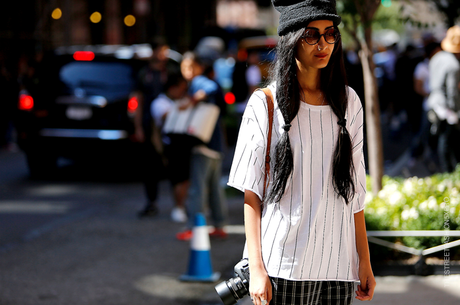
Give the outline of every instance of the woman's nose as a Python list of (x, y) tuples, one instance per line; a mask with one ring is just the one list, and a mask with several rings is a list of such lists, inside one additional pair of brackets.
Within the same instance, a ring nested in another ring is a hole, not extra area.
[(323, 35), (319, 38), (321, 39), (317, 42), (319, 43), (317, 43), (320, 48), (325, 48), (328, 44), (325, 40), (325, 36)]

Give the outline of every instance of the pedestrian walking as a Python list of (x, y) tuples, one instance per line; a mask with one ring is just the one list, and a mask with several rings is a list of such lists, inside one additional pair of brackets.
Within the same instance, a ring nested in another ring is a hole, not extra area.
[[(189, 184), (190, 172), (190, 158), (193, 141), (190, 136), (178, 134), (162, 134), (161, 142), (158, 146), (162, 146), (161, 153), (166, 169), (168, 178), (173, 188), (174, 206), (171, 212), (171, 218), (174, 222), (183, 223), (187, 221), (187, 216), (185, 206)], [(185, 97), (187, 92), (188, 86), (186, 81), (179, 73), (169, 75), (166, 83), (164, 86), (164, 92), (159, 95), (151, 104), (151, 114), (158, 130), (162, 130), (167, 116), (172, 110), (177, 102), (179, 105), (189, 103)]]
[[(220, 119), (218, 119), (209, 143), (196, 145), (192, 150), (190, 173), (190, 185), (186, 207), (187, 205), (188, 215), (193, 216), (198, 213), (204, 213), (206, 208), (209, 207), (214, 230), (209, 234), (213, 237), (224, 238), (228, 235), (223, 228), (227, 219), (227, 208), (225, 200), (224, 191), (220, 183), (222, 167), (223, 151), (223, 133)], [(212, 71), (212, 63), (207, 63), (190, 51), (184, 55), (181, 67), (184, 77), (190, 81), (189, 86), (189, 94), (192, 98), (192, 103), (195, 105), (200, 102), (212, 103), (219, 106), (223, 106), (224, 100), (222, 91), (218, 84), (211, 79)], [(180, 232), (176, 235), (177, 239), (182, 240), (188, 240), (192, 238), (193, 217), (190, 217), (187, 230)]]
[(158, 183), (162, 180), (164, 172), (160, 154), (157, 147), (155, 147), (155, 141), (151, 140), (159, 136), (150, 113), (150, 107), (152, 102), (163, 90), (163, 86), (166, 82), (168, 73), (167, 68), (167, 57), (163, 54), (168, 50), (167, 46), (161, 43), (154, 43), (152, 46), (153, 53), (147, 65), (139, 71), (137, 89), (134, 95), (137, 97), (139, 105), (134, 117), (135, 135), (137, 141), (141, 143), (140, 156), (142, 167), (142, 179), (147, 200), (142, 209), (138, 213), (138, 217), (149, 217), (157, 215), (159, 211), (157, 206), (158, 188)]
[[(246, 241), (243, 256), (249, 259), (250, 279), (250, 294), (254, 304), (351, 304), (353, 299), (354, 282), (360, 280), (355, 297), (360, 300), (371, 300), (376, 286), (370, 262), (364, 215), (365, 186), (366, 182), (363, 153), (363, 107), (355, 91), (347, 86), (343, 60), (341, 37), (338, 27), (342, 18), (336, 14), (336, 0), (272, 1), (276, 9), (281, 12), (278, 31), (280, 38), (277, 48), (277, 59), (272, 72), (272, 81), (268, 87), (273, 97), (274, 108), (269, 156), (265, 156), (268, 143), (269, 123), (266, 92), (256, 91), (251, 97), (243, 116), (228, 184), (244, 192), (244, 210)], [(268, 168), (269, 180), (265, 188), (264, 177)]]
[(428, 98), (431, 90), (429, 84), (430, 80), (429, 65), (430, 58), (440, 50), (440, 42), (430, 41), (424, 47), (425, 59), (417, 64), (413, 74), (414, 82), (414, 90), (419, 96), (423, 98), (420, 129), (413, 139), (411, 145), (411, 158), (408, 163), (410, 167), (414, 166), (417, 158), (423, 157), (427, 165), (431, 172), (435, 172), (437, 167), (436, 163), (437, 157), (434, 142), (435, 135), (430, 132), (431, 126), (428, 116), (429, 107), (428, 106)]
[(460, 26), (454, 26), (448, 29), (446, 37), (442, 40), (441, 45), (442, 49), (432, 56), (429, 63), (430, 81), (430, 87), (431, 91), (428, 100), (428, 105), (435, 113), (439, 122), (437, 127), (438, 143), (438, 154), (440, 166), (443, 172), (452, 172), (460, 160), (460, 146), (458, 143), (459, 132), (457, 128), (459, 124), (460, 98), (459, 88), (460, 80)]

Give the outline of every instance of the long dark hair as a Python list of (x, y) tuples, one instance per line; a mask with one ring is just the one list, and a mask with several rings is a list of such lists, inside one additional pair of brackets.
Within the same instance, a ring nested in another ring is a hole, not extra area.
[[(300, 99), (301, 89), (297, 77), (297, 69), (295, 57), (298, 42), (304, 32), (304, 28), (295, 32), (291, 32), (281, 37), (276, 48), (276, 60), (270, 69), (271, 81), (276, 81), (276, 96), (277, 102), (284, 119), (286, 132), (282, 134), (276, 145), (273, 172), (273, 184), (265, 200), (279, 202), (284, 193), (287, 182), (293, 171), (293, 158), (288, 131), (292, 120), (296, 117), (301, 103)], [(345, 70), (341, 38), (339, 37), (327, 66), (321, 70), (320, 81), (320, 89), (338, 119), (339, 134), (332, 161), (333, 186), (337, 194), (343, 198), (347, 204), (353, 197), (355, 190), (353, 179), (354, 166), (352, 156), (352, 146), (350, 136), (346, 127), (345, 115), (348, 103), (347, 80)]]

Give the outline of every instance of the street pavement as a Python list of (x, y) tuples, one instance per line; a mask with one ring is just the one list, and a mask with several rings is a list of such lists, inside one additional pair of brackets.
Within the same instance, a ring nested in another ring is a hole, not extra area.
[[(154, 304), (218, 304), (219, 299), (214, 290), (215, 283), (195, 283), (182, 282), (177, 279), (187, 271), (190, 248), (190, 243), (176, 240), (175, 234), (183, 229), (183, 224), (173, 223), (169, 218), (172, 202), (169, 186), (165, 183), (161, 184), (160, 205), (160, 215), (150, 219), (137, 219), (136, 212), (141, 209), (145, 200), (142, 184), (120, 184), (129, 196), (123, 196), (107, 205), (102, 205), (88, 212), (65, 217), (32, 230), (34, 234), (26, 233), (28, 237), (0, 249), (0, 305), (71, 304)], [(244, 241), (243, 234), (231, 234), (226, 240), (211, 240), (211, 259), (214, 270), (222, 273), (222, 278), (229, 278), (231, 274), (231, 266), (240, 258)], [(228, 199), (231, 218), (230, 224), (241, 225), (242, 205), (240, 199)]]

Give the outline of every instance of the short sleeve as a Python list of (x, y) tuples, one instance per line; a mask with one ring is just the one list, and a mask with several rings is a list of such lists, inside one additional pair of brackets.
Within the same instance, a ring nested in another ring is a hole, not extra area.
[(249, 100), (243, 115), (229, 177), (228, 185), (242, 191), (249, 190), (256, 193), (262, 201), (264, 182), (266, 145), (267, 141), (268, 116), (265, 93), (259, 90), (252, 94)]
[(161, 94), (159, 97), (152, 102), (151, 107), (151, 114), (157, 127), (161, 127), (162, 126), (164, 122), (163, 121), (164, 116), (173, 108), (174, 104), (165, 99)]
[(355, 194), (353, 198), (353, 212), (356, 213), (364, 209), (364, 205), (366, 192), (366, 172), (363, 149), (364, 141), (364, 110), (361, 102), (355, 91), (350, 88), (349, 93), (349, 103), (348, 110), (350, 115), (349, 118), (350, 121), (348, 126), (352, 145), (354, 171), (354, 176)]
[(195, 94), (198, 90), (203, 90), (208, 96), (214, 94), (218, 91), (218, 87), (216, 83), (213, 81), (201, 75), (199, 76), (198, 76), (193, 79), (189, 90), (190, 90), (191, 94)]
[(414, 71), (414, 78), (421, 80), (424, 80), (429, 77), (429, 73), (427, 64), (424, 62), (420, 62), (416, 67)]

